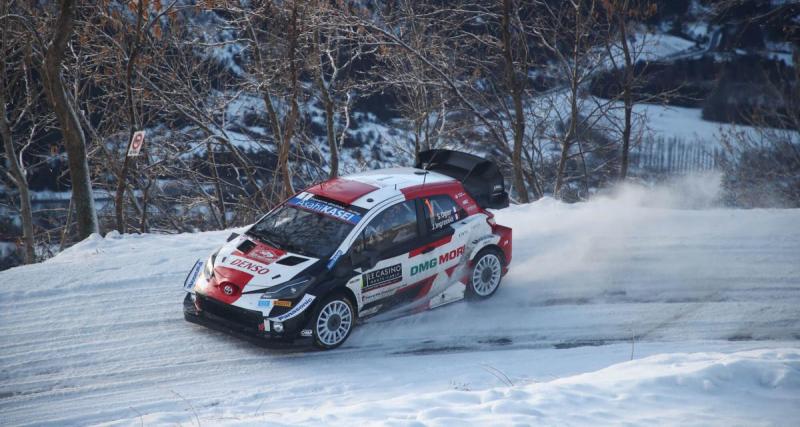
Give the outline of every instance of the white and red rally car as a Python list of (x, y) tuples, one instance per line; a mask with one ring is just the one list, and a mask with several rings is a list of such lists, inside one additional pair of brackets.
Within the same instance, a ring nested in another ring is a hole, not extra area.
[(357, 320), (381, 313), (401, 314), (417, 312), (469, 297), (486, 299), (496, 291), (512, 257), (512, 230), (496, 223), (487, 208), (499, 209), (509, 206), (503, 177), (494, 163), (466, 153), (447, 150), (431, 150), (420, 153), (416, 168), (393, 168), (362, 173), (326, 181), (297, 194), (264, 216), (242, 235), (234, 235), (206, 261), (198, 261), (185, 280), (184, 316), (189, 321), (241, 335), (274, 341), (290, 341), (302, 337), (312, 337), (316, 346), (325, 349), (337, 347), (347, 339)]

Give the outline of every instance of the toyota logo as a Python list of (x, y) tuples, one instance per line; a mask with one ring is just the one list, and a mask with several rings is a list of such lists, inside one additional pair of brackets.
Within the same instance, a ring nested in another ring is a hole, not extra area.
[(229, 296), (233, 294), (234, 292), (234, 288), (232, 285), (228, 284), (227, 284), (223, 286), (223, 292), (227, 295)]

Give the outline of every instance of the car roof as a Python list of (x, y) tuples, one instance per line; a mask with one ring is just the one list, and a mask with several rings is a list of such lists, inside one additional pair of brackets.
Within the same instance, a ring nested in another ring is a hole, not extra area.
[(408, 195), (425, 186), (440, 187), (444, 184), (458, 184), (456, 180), (448, 176), (432, 171), (408, 167), (396, 167), (363, 172), (332, 179), (316, 185), (305, 191), (309, 193), (345, 204), (369, 209), (384, 201), (394, 197)]

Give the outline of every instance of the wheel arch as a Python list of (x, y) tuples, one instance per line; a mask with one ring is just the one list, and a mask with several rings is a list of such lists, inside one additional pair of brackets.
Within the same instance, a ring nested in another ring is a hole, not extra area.
[(470, 264), (474, 262), (478, 257), (482, 253), (488, 250), (492, 250), (496, 252), (500, 255), (503, 266), (507, 266), (508, 264), (504, 250), (496, 243), (489, 243), (482, 246), (475, 248), (472, 252), (469, 259)]
[(341, 293), (349, 300), (355, 311), (355, 316), (358, 317), (359, 305), (355, 293), (345, 284), (348, 282), (337, 282), (318, 288), (318, 293), (311, 306), (306, 311), (306, 327), (309, 327), (313, 321), (313, 316), (318, 306), (330, 296), (334, 294)]

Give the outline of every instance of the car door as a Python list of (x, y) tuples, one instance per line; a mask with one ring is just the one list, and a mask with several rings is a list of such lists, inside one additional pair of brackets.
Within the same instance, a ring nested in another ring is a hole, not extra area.
[(422, 243), (420, 239), (421, 224), (418, 218), (418, 208), (416, 200), (407, 200), (390, 206), (379, 213), (367, 224), (352, 246), (352, 250), (356, 257), (365, 254), (376, 259), (375, 265), (361, 272), (361, 297), (362, 305), (360, 315), (367, 316), (396, 307), (405, 301), (409, 283), (409, 254)]
[[(423, 209), (424, 226), (423, 234), (434, 236), (431, 246), (435, 247), (430, 253), (429, 257), (435, 257), (435, 266), (434, 271), (437, 276), (430, 289), (430, 297), (435, 297), (462, 279), (466, 268), (465, 252), (469, 237), (469, 224), (462, 220), (466, 218), (466, 212), (447, 194), (427, 196), (419, 200)], [(452, 295), (446, 295), (442, 298), (448, 299), (461, 296), (458, 291)]]

